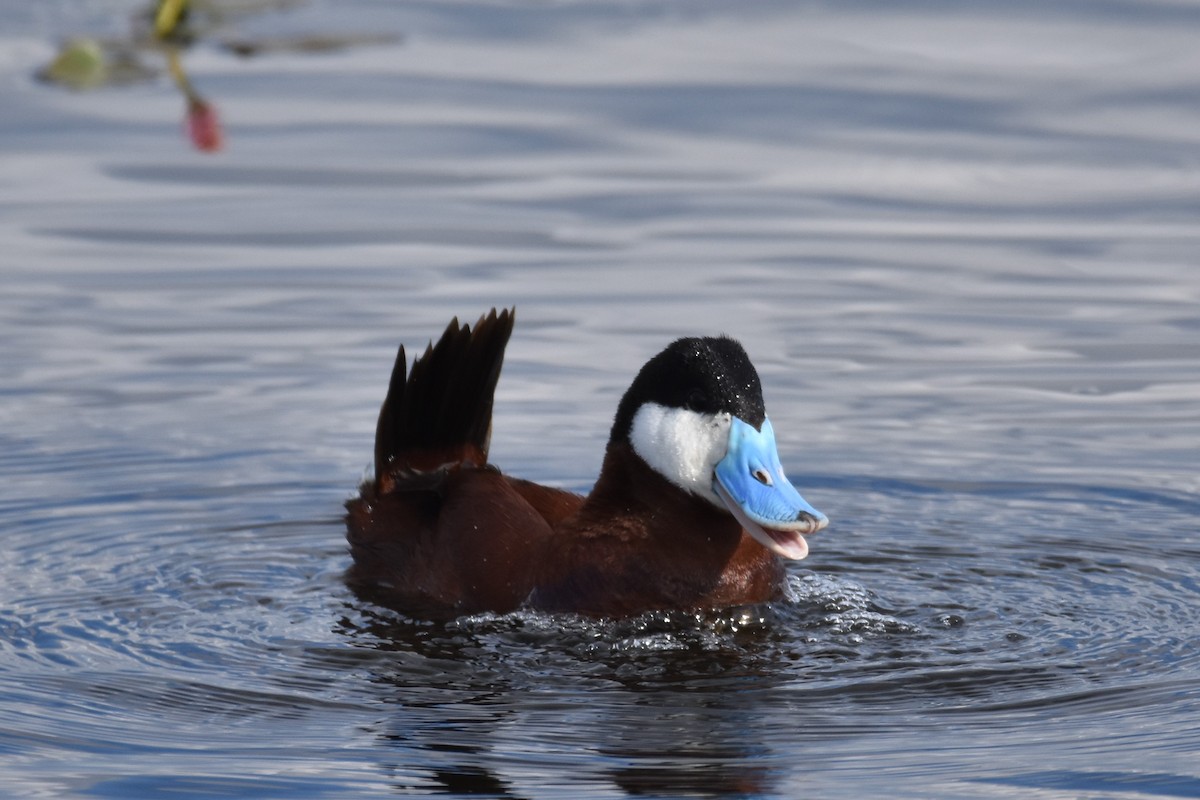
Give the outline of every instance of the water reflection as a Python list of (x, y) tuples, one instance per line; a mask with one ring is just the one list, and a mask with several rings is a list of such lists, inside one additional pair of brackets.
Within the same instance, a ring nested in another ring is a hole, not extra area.
[[(358, 644), (384, 655), (375, 662), (374, 679), (390, 711), (375, 731), (393, 757), (384, 767), (399, 791), (427, 790), (524, 798), (523, 784), (535, 779), (543, 791), (556, 763), (562, 771), (549, 782), (563, 790), (596, 794), (727, 796), (771, 791), (772, 773), (765, 764), (770, 754), (769, 690), (787, 679), (777, 667), (773, 608), (707, 614), (653, 613), (633, 620), (600, 621), (567, 615), (521, 613), (433, 622), (367, 609), (341, 621), (340, 630)], [(730, 682), (743, 682), (754, 691), (730, 692)], [(591, 754), (582, 773), (576, 765), (580, 753)]]
[[(826, 637), (846, 641), (854, 635), (922, 647), (915, 628), (891, 617), (877, 627), (847, 634), (850, 617), (882, 613), (865, 610), (866, 593), (841, 580), (828, 579), (795, 581), (790, 602), (711, 612), (659, 612), (621, 621), (523, 612), (431, 621), (364, 604), (348, 609), (337, 630), (357, 647), (375, 654), (370, 670), (376, 691), (389, 710), (374, 732), (392, 756), (382, 767), (399, 792), (432, 791), (511, 797), (543, 796), (551, 790), (574, 796), (739, 796), (781, 792), (808, 722), (827, 732), (830, 705), (846, 702), (845, 681), (832, 676), (866, 654), (859, 648), (841, 654), (824, 645)], [(805, 705), (811, 690), (797, 684), (798, 674), (807, 672), (821, 694), (818, 725)], [(811, 629), (811, 642), (798, 642), (796, 633)]]

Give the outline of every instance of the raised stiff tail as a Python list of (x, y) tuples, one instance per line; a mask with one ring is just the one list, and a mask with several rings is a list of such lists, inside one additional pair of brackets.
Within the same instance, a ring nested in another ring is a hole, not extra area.
[(464, 462), (482, 466), (487, 461), (494, 393), (501, 370), (505, 348), (512, 332), (516, 309), (492, 310), (472, 327), (453, 319), (437, 343), (429, 345), (423, 355), (413, 360), (411, 372), (407, 372), (404, 346), (400, 346), (385, 401), (382, 405), (376, 430), (375, 463), (376, 488), (382, 493), (390, 490), (398, 478)]

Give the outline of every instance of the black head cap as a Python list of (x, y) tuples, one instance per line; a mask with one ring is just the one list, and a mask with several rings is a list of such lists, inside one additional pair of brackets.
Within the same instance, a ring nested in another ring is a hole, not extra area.
[(644, 365), (620, 402), (611, 433), (612, 441), (627, 441), (634, 416), (641, 406), (649, 402), (673, 408), (684, 408), (708, 414), (728, 411), (759, 430), (766, 416), (759, 377), (743, 347), (735, 340), (723, 336), (678, 339)]

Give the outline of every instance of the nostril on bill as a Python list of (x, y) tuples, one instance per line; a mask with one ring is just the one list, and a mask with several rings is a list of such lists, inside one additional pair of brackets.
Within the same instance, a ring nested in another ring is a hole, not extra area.
[(810, 532), (814, 532), (820, 529), (822, 521), (820, 517), (805, 511), (800, 511), (796, 517), (796, 521), (805, 524)]

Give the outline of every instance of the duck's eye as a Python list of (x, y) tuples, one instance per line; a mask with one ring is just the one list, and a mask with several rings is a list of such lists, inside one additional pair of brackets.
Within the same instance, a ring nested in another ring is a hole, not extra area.
[(689, 394), (685, 402), (688, 410), (695, 411), (700, 411), (707, 405), (707, 398), (703, 391), (694, 388)]
[(764, 485), (769, 486), (773, 486), (773, 481), (770, 475), (766, 470), (760, 468), (753, 471), (752, 475), (756, 480)]

